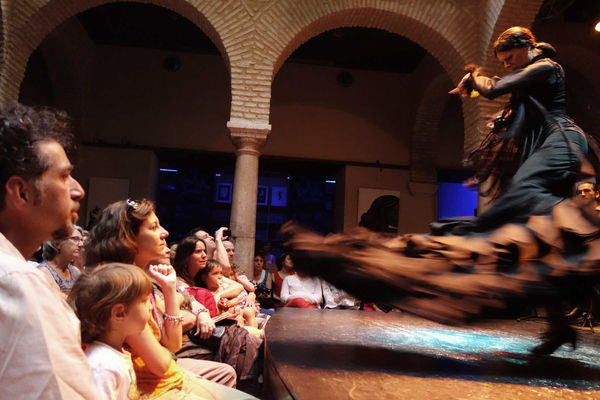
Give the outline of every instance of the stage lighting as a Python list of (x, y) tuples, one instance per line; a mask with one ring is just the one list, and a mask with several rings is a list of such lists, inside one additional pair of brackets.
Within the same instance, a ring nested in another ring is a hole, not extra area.
[(598, 21), (595, 25), (595, 31), (600, 32), (600, 21)]

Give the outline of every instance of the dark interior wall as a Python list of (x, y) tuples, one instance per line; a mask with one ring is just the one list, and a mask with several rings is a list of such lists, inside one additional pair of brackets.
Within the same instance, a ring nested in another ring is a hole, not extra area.
[[(222, 58), (181, 52), (175, 53), (160, 50), (110, 46), (96, 46), (96, 65), (92, 81), (93, 94), (90, 101), (89, 127), (95, 140), (115, 144), (129, 144), (160, 147), (220, 151), (232, 151), (233, 147), (228, 138), (226, 126), (229, 112), (229, 94), (228, 73)], [(163, 66), (168, 56), (176, 56), (180, 61), (180, 68), (172, 72)]]
[[(226, 127), (230, 101), (228, 73), (221, 58), (217, 56), (176, 53), (157, 50), (96, 45), (93, 78), (86, 115), (87, 137), (94, 143), (103, 143), (224, 152), (234, 152)], [(341, 87), (336, 80), (342, 69), (289, 63), (284, 65), (273, 82), (271, 123), (272, 133), (262, 154), (273, 156), (374, 163), (378, 160), (383, 163), (405, 165), (409, 163), (410, 145), (414, 115), (418, 98), (415, 94), (415, 83), (424, 78), (418, 69), (411, 74), (350, 70), (354, 83), (349, 87)], [(23, 83), (32, 97), (46, 98), (49, 91), (44, 85), (35, 85), (41, 74), (31, 69)], [(445, 126), (463, 126), (459, 103), (445, 121)], [(181, 61), (181, 67), (172, 73), (163, 66), (166, 57), (176, 55)], [(461, 133), (448, 139), (461, 139)], [(452, 161), (444, 160), (445, 165), (452, 165)], [(445, 151), (445, 159), (453, 156)], [(444, 137), (448, 137), (447, 128)]]

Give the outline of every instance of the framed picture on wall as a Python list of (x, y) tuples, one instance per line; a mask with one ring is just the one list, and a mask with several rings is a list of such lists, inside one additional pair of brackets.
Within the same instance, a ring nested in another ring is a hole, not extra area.
[(268, 203), (268, 186), (260, 186), (259, 184), (257, 192), (257, 205), (267, 205)]
[(232, 184), (226, 183), (217, 183), (216, 192), (216, 202), (221, 203), (231, 203), (232, 199)]
[(287, 206), (287, 187), (283, 186), (275, 186), (271, 187), (271, 206), (276, 206), (283, 207)]

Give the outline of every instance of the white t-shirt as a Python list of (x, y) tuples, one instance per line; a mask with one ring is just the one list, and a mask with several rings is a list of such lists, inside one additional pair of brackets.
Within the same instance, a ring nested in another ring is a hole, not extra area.
[(139, 397), (137, 389), (136, 379), (130, 353), (124, 350), (118, 351), (112, 347), (104, 343), (95, 340), (85, 351), (95, 384), (103, 399), (117, 400), (138, 399)]
[(294, 275), (290, 275), (284, 278), (281, 291), (280, 299), (284, 304), (290, 300), (297, 298), (302, 298), (311, 303), (321, 306), (323, 302), (321, 283), (321, 279), (314, 277), (301, 278), (296, 274)]
[(351, 307), (356, 306), (356, 299), (351, 296), (343, 290), (337, 288), (326, 281), (322, 281), (323, 296), (325, 304), (324, 303), (324, 308)]

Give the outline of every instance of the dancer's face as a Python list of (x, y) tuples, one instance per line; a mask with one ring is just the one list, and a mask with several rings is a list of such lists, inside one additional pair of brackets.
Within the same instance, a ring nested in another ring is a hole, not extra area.
[(530, 62), (529, 51), (530, 47), (523, 47), (519, 48), (514, 48), (510, 50), (504, 51), (499, 51), (496, 55), (498, 59), (504, 66), (504, 67), (512, 72), (522, 68)]

